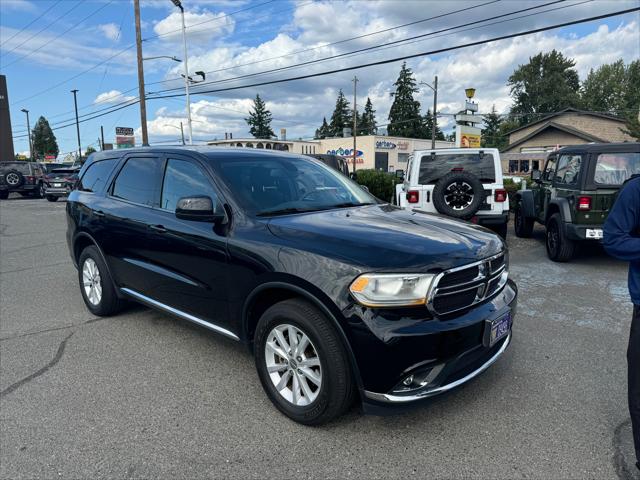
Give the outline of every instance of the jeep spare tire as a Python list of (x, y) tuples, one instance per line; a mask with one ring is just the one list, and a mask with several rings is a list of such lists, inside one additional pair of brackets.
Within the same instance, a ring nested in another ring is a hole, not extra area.
[(436, 209), (439, 213), (456, 218), (467, 219), (474, 215), (479, 209), (485, 196), (484, 188), (479, 178), (470, 173), (462, 172), (451, 172), (442, 177), (435, 185), (433, 192), (433, 202)]
[(23, 175), (17, 170), (8, 170), (5, 174), (5, 181), (9, 188), (17, 188), (23, 185), (24, 181)]

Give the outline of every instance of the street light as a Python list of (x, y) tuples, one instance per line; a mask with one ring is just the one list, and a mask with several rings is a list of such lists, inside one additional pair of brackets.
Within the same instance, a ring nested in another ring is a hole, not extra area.
[[(183, 124), (181, 121), (179, 129), (181, 133), (182, 145), (185, 145), (185, 141), (183, 128)], [(170, 127), (178, 129), (178, 127), (174, 125), (168, 124), (163, 124), (163, 126)]]
[(437, 123), (437, 102), (438, 82), (438, 78), (436, 74), (434, 81), (434, 85), (433, 86), (425, 82), (420, 82), (421, 85), (424, 85), (432, 89), (434, 93), (433, 113), (432, 134), (432, 150), (436, 149), (435, 142)]
[(174, 56), (161, 55), (159, 56), (155, 56), (143, 58), (144, 62), (145, 61), (156, 59), (166, 58), (177, 62), (181, 62), (182, 60)]
[(26, 114), (28, 135), (29, 145), (30, 161), (33, 161), (33, 151), (32, 140), (30, 123), (29, 116), (29, 110), (23, 108), (23, 109), (20, 110)]
[(188, 58), (186, 38), (186, 31), (184, 15), (184, 9), (180, 0), (171, 0), (176, 7), (180, 9), (181, 15), (184, 57), (184, 74), (186, 98), (186, 103), (188, 126), (189, 145), (193, 145), (192, 136), (192, 125), (190, 104), (189, 85), (188, 62)]

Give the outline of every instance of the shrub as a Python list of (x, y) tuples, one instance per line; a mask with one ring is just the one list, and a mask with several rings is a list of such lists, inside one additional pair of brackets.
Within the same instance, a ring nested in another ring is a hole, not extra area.
[(371, 194), (382, 200), (387, 202), (392, 201), (395, 194), (395, 185), (401, 181), (393, 174), (382, 171), (371, 169), (356, 170), (356, 181), (361, 185), (366, 186)]

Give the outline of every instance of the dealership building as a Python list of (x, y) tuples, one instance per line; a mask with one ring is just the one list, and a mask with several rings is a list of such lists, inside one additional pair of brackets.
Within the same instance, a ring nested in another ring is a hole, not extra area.
[[(406, 169), (408, 157), (415, 150), (431, 149), (431, 140), (374, 135), (356, 137), (356, 169), (381, 169), (387, 171), (393, 171), (397, 169)], [(208, 142), (209, 145), (243, 148), (255, 148), (285, 151), (301, 154), (328, 154), (341, 156), (350, 159), (350, 169), (352, 169), (353, 147), (353, 137), (337, 137), (309, 141), (301, 140), (264, 140), (252, 138), (248, 139), (227, 139)], [(455, 142), (436, 141), (436, 148), (455, 148)]]

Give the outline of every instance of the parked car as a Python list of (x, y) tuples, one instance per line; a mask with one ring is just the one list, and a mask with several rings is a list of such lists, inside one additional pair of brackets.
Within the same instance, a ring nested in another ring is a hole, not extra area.
[(532, 170), (531, 177), (535, 183), (530, 190), (519, 191), (516, 196), (514, 227), (516, 236), (527, 238), (531, 236), (536, 221), (546, 227), (546, 248), (548, 256), (552, 261), (563, 262), (570, 260), (573, 256), (577, 245), (581, 242), (603, 241), (603, 225), (624, 182), (634, 175), (640, 174), (640, 143), (622, 143), (588, 144), (561, 148), (549, 155), (543, 172)]
[(20, 161), (6, 161), (0, 163), (0, 199), (7, 199), (11, 192), (15, 192), (25, 196), (32, 196), (36, 198), (42, 198), (44, 195), (44, 173), (40, 164), (34, 162)]
[(329, 166), (342, 173), (348, 177), (350, 176), (349, 172), (348, 161), (343, 157), (335, 155), (325, 154), (307, 154), (307, 155), (320, 161)]
[(42, 167), (45, 174), (51, 173), (53, 170), (61, 168), (68, 168), (72, 166), (72, 164), (59, 163), (43, 162), (44, 163), (40, 163), (41, 167)]
[(53, 202), (57, 201), (60, 197), (67, 197), (76, 184), (80, 167), (75, 168), (63, 168), (55, 169), (46, 175), (44, 180), (45, 184), (45, 197), (48, 201)]
[(440, 214), (473, 222), (493, 229), (505, 239), (509, 215), (509, 199), (503, 184), (502, 168), (498, 149), (489, 148), (479, 149), (461, 148), (459, 149), (443, 149), (416, 151), (409, 159), (407, 170), (403, 183), (396, 185), (396, 203), (402, 207)]
[(320, 424), (341, 415), (357, 397), (367, 411), (395, 405), (406, 405), (450, 390), (481, 374), (501, 356), (511, 341), (511, 327), (516, 308), (517, 287), (508, 277), (508, 253), (501, 238), (479, 227), (449, 218), (404, 210), (388, 204), (382, 204), (343, 174), (307, 157), (266, 150), (207, 147), (173, 148), (154, 147), (94, 153), (81, 170), (79, 183), (67, 200), (68, 241), (71, 257), (78, 270), (79, 287), (86, 306), (95, 315), (106, 316), (118, 313), (124, 300), (134, 300), (202, 326), (250, 347), (263, 388), (277, 409), (295, 421), (305, 424)]

